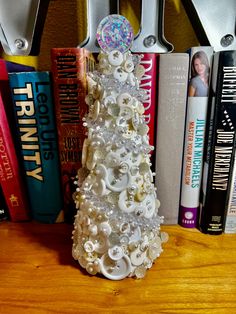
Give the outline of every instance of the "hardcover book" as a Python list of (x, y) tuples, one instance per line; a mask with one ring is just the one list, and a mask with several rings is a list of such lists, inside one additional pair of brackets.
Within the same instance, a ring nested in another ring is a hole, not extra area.
[(171, 54), (160, 54), (159, 65), (158, 107), (157, 120), (156, 164), (156, 176), (157, 196), (161, 204), (159, 210), (159, 214), (165, 216), (165, 224), (177, 224), (178, 220), (182, 163), (186, 108), (186, 102), (188, 81), (189, 55), (186, 53), (173, 53)]
[(63, 206), (60, 179), (60, 170), (58, 152), (57, 132), (56, 130), (54, 104), (52, 94), (51, 76), (49, 72), (19, 72), (19, 73), (9, 73), (9, 79), (14, 108), (18, 142), (24, 169), (24, 174), (26, 179), (32, 215), (35, 220), (46, 223), (52, 223), (62, 221), (61, 211)]
[[(149, 139), (150, 145), (155, 146), (156, 140), (156, 130), (157, 124), (156, 126), (157, 120), (156, 118), (157, 114), (157, 82), (158, 60), (158, 55), (154, 53), (143, 53), (140, 64), (143, 66), (145, 71), (143, 75), (140, 80), (140, 88), (143, 88), (147, 93), (146, 99), (143, 104), (145, 109), (145, 113), (144, 114), (145, 120), (149, 127)], [(155, 161), (154, 158), (154, 150), (150, 153), (153, 154), (152, 160), (153, 166)]]
[(0, 182), (4, 196), (9, 212), (11, 220), (15, 222), (30, 220), (28, 202), (24, 182), (22, 178), (22, 174), (19, 163), (15, 148), (5, 109), (5, 105), (10, 105), (8, 104), (4, 104), (0, 92)]
[(200, 230), (205, 233), (214, 234), (221, 234), (223, 231), (223, 226), (229, 192), (230, 183), (232, 175), (232, 168), (234, 159), (235, 143), (236, 113), (236, 91), (235, 87), (236, 81), (236, 51), (221, 51), (214, 54), (212, 76), (211, 80), (209, 117), (206, 137), (206, 150), (204, 154), (204, 163), (202, 187), (200, 214)]
[(198, 47), (192, 47), (188, 52), (190, 56), (189, 77), (188, 88), (187, 107), (185, 133), (185, 139), (183, 159), (182, 179), (180, 204), (179, 213), (179, 224), (184, 227), (189, 228), (197, 227), (199, 216), (199, 203), (200, 189), (202, 174), (202, 169), (204, 146), (205, 131), (207, 115), (210, 73), (212, 62), (213, 48), (209, 46), (200, 46)]
[(83, 48), (52, 48), (51, 53), (52, 68), (56, 115), (56, 119), (57, 127), (60, 158), (61, 178), (63, 190), (65, 220), (69, 222), (73, 221), (75, 213), (75, 204), (72, 196), (75, 190), (74, 180), (77, 174), (77, 170), (81, 167), (81, 159), (83, 142), (85, 138), (85, 129), (83, 125), (83, 119), (88, 108), (85, 99), (87, 87), (86, 73), (94, 68), (94, 60), (91, 53)]

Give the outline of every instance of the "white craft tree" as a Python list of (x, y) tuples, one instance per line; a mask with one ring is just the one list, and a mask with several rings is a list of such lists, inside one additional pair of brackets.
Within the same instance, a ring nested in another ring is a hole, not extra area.
[(84, 119), (84, 125), (88, 128), (87, 137), (84, 142), (82, 156), (82, 168), (78, 170), (78, 174), (76, 183), (78, 187), (74, 197), (77, 209), (78, 209), (74, 224), (72, 255), (88, 273), (92, 275), (99, 273), (110, 279), (117, 280), (133, 276), (141, 279), (162, 251), (162, 242), (167, 240), (167, 234), (159, 232), (163, 217), (158, 216), (159, 201), (157, 199), (150, 165), (150, 151), (154, 148), (149, 145), (148, 128), (145, 122), (143, 102), (146, 96), (145, 90), (139, 89), (139, 81), (145, 70), (140, 64), (140, 56), (134, 55), (129, 51), (133, 37), (131, 26), (123, 16), (117, 15), (112, 15), (105, 18), (99, 25), (97, 38), (102, 50), (98, 57), (98, 62), (96, 70), (88, 75), (88, 94), (85, 99), (90, 110)]

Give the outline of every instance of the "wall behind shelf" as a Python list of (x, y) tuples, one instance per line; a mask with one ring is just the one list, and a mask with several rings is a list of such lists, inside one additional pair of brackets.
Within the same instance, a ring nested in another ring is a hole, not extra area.
[[(3, 57), (8, 60), (35, 66), (39, 70), (50, 70), (51, 66), (50, 57), (50, 49), (54, 47), (75, 47), (86, 38), (86, 0), (51, 0), (49, 6), (41, 41), (40, 54), (36, 57), (29, 56), (25, 57), (13, 56), (8, 56), (2, 53)], [(165, 0), (164, 27), (164, 35), (166, 39), (174, 45), (174, 52), (183, 52), (187, 49), (192, 46), (198, 45), (198, 42), (190, 22), (187, 16), (180, 0)], [(136, 33), (138, 30), (138, 18), (140, 6), (140, 0), (120, 0), (121, 6), (121, 13), (129, 19)]]

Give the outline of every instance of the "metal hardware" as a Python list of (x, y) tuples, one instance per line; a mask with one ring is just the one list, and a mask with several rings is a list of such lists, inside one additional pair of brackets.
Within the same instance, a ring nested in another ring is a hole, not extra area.
[(160, 53), (171, 52), (173, 49), (173, 45), (166, 40), (163, 34), (164, 10), (164, 0), (141, 0), (141, 15), (140, 30), (137, 36), (134, 41), (133, 45), (131, 49), (133, 52), (154, 53)]
[(209, 0), (205, 1), (201, 0), (182, 0), (183, 4), (198, 38), (201, 45), (209, 45), (213, 47), (214, 51), (229, 50), (235, 50), (236, 48), (236, 1), (234, 0), (221, 1)]
[(99, 46), (97, 45), (96, 36), (97, 29), (99, 24), (102, 19), (108, 15), (113, 14), (118, 14), (119, 10), (119, 0), (113, 1), (115, 0), (87, 0), (87, 34), (86, 39), (78, 46), (85, 48), (94, 53), (98, 53), (100, 50)]
[(0, 40), (2, 44), (4, 50), (6, 54), (13, 55), (38, 55), (40, 47), (40, 43), (41, 37), (49, 3), (50, 0), (4, 0), (0, 0)]

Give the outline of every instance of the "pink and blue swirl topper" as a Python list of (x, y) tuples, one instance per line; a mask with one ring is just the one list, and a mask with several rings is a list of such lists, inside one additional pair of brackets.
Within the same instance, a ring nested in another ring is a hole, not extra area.
[(119, 50), (122, 54), (123, 53), (130, 49), (133, 41), (134, 36), (132, 27), (128, 20), (122, 15), (113, 14), (106, 17), (101, 21), (98, 27), (96, 36), (98, 43), (103, 51), (108, 52), (115, 50)]

